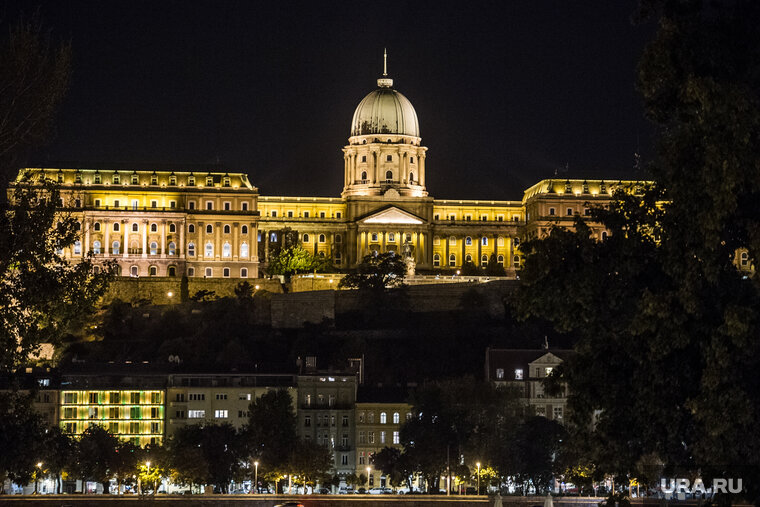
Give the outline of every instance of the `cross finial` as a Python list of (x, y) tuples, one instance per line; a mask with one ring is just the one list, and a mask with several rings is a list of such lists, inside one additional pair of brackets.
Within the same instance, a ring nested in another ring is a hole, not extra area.
[(387, 76), (387, 48), (384, 48), (384, 65), (383, 76)]

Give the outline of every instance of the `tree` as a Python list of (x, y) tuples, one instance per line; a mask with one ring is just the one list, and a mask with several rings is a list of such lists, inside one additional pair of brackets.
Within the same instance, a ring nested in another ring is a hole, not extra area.
[(489, 276), (505, 276), (506, 274), (504, 267), (500, 263), (499, 265), (498, 259), (495, 253), (492, 253), (489, 258), (485, 270), (485, 274)]
[(43, 460), (43, 443), (45, 439), (45, 425), (41, 416), (34, 411), (31, 395), (21, 393), (17, 391), (0, 392), (0, 450), (0, 489), (4, 483), (6, 477), (18, 484), (28, 484), (37, 473), (37, 463)]
[(228, 424), (209, 424), (184, 426), (176, 431), (168, 446), (171, 465), (174, 472), (173, 476), (179, 483), (202, 484), (208, 487), (215, 486), (221, 493), (226, 493), (230, 482), (234, 479), (241, 476), (242, 468), (241, 464), (247, 455), (247, 451), (244, 441), (232, 425)]
[(299, 243), (282, 247), (269, 257), (269, 261), (266, 268), (269, 275), (282, 275), (289, 277), (295, 274), (315, 272), (322, 272), (329, 268), (330, 264), (329, 260), (321, 256), (314, 256)]
[(30, 355), (38, 350), (41, 343), (57, 344), (70, 326), (84, 321), (94, 310), (96, 304), (105, 291), (112, 276), (113, 263), (106, 263), (104, 271), (93, 273), (91, 257), (86, 257), (78, 264), (71, 264), (63, 257), (62, 249), (74, 243), (79, 235), (73, 218), (62, 216), (57, 212), (58, 190), (52, 182), (32, 182), (23, 177), (15, 183), (10, 203), (0, 205), (0, 347), (4, 352), (0, 357), (0, 371), (12, 371), (18, 366), (26, 363)]
[[(43, 29), (38, 17), (34, 16), (28, 20), (20, 19), (7, 33), (7, 38), (0, 46), (0, 68), (4, 69), (0, 77), (0, 162), (0, 185), (5, 186), (7, 171), (16, 169), (19, 160), (28, 149), (46, 140), (53, 126), (55, 113), (67, 91), (71, 72), (71, 43), (57, 45)], [(0, 202), (5, 202), (4, 197), (0, 197)]]
[(405, 484), (411, 491), (412, 487), (412, 475), (414, 471), (410, 469), (407, 455), (403, 454), (401, 450), (397, 448), (386, 447), (372, 456), (372, 463), (376, 469), (382, 471), (383, 475), (389, 478), (390, 484), (396, 488)]
[(190, 300), (196, 302), (204, 302), (213, 301), (217, 299), (215, 291), (204, 289), (202, 289), (197, 291), (194, 295), (190, 297)]
[(484, 273), (478, 266), (474, 264), (472, 260), (467, 260), (462, 266), (461, 270), (461, 274), (465, 276), (478, 276)]
[(349, 288), (364, 289), (376, 292), (381, 292), (388, 288), (400, 287), (404, 285), (404, 277), (406, 273), (406, 267), (403, 258), (394, 252), (379, 253), (375, 251), (364, 257), (354, 273), (346, 275), (339, 283), (339, 288)]
[(59, 495), (61, 491), (62, 476), (64, 472), (71, 472), (74, 465), (75, 453), (75, 442), (70, 435), (63, 432), (59, 425), (47, 429), (44, 441), (42, 459), (48, 472), (56, 481), (56, 491)]
[(290, 459), (297, 443), (296, 416), (291, 395), (287, 389), (269, 390), (251, 403), (249, 409), (249, 421), (244, 433), (248, 445), (251, 461), (259, 461), (259, 475), (275, 482), (281, 477), (289, 473)]
[(649, 167), (657, 184), (628, 193), (618, 192), (609, 210), (592, 211), (592, 219), (605, 225), (611, 234), (601, 244), (590, 240), (587, 229), (576, 223), (576, 232), (554, 230), (548, 238), (521, 245), (527, 256), (516, 301), (520, 315), (546, 318), (559, 330), (577, 335), (576, 354), (556, 372), (568, 383), (573, 453), (597, 465), (602, 472), (637, 477), (637, 463), (654, 453), (661, 459), (665, 473), (699, 473), (704, 477), (743, 477), (750, 501), (760, 499), (760, 457), (750, 450), (760, 446), (760, 436), (752, 429), (760, 416), (760, 393), (756, 387), (760, 362), (759, 323), (760, 293), (757, 278), (742, 272), (737, 252), (745, 251), (753, 262), (760, 252), (760, 147), (760, 62), (754, 57), (760, 50), (755, 33), (760, 14), (758, 2), (683, 2), (651, 0), (643, 2), (645, 12), (658, 19), (658, 31), (640, 61), (638, 86), (644, 98), (648, 117), (658, 126), (658, 159)]
[(235, 296), (240, 300), (248, 300), (252, 299), (254, 292), (254, 287), (247, 281), (243, 281), (238, 284), (234, 289)]
[(313, 486), (322, 479), (324, 480), (327, 474), (331, 470), (333, 463), (332, 454), (328, 448), (310, 440), (298, 440), (295, 447), (292, 452), (290, 460), (290, 473), (297, 476), (300, 482), (305, 486)]
[(546, 490), (555, 476), (564, 471), (556, 459), (560, 444), (564, 436), (564, 428), (556, 421), (548, 419), (542, 416), (534, 416), (523, 421), (515, 433), (515, 443), (513, 450), (519, 463), (515, 479), (523, 484), (532, 483), (538, 491)]
[(122, 444), (117, 437), (101, 426), (92, 424), (83, 432), (76, 445), (76, 459), (73, 469), (74, 475), (83, 480), (91, 480), (102, 484), (104, 494), (109, 494), (110, 488), (110, 480), (116, 473), (117, 469), (121, 470), (122, 458), (119, 453)]

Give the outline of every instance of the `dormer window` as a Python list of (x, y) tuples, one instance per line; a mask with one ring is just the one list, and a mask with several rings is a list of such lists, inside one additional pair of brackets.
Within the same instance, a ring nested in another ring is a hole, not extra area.
[(132, 174), (131, 179), (131, 184), (135, 185), (139, 184), (139, 179), (137, 174)]
[(158, 179), (156, 174), (153, 174), (151, 177), (151, 185), (157, 185), (158, 183)]
[(207, 177), (206, 178), (206, 186), (213, 186), (213, 177), (209, 176)]
[(100, 174), (96, 172), (93, 179), (95, 185), (96, 184), (101, 184), (101, 176)]
[(77, 171), (77, 172), (75, 175), (75, 183), (82, 183), (82, 178), (81, 173)]
[(177, 184), (177, 180), (175, 175), (170, 175), (169, 180), (169, 185), (174, 186)]
[(230, 187), (231, 185), (231, 181), (229, 177), (225, 177), (223, 181), (223, 186), (226, 187)]
[(190, 186), (195, 186), (195, 177), (193, 176), (189, 176), (187, 181), (187, 185)]
[(112, 178), (112, 183), (115, 184), (119, 184), (120, 182), (120, 175), (118, 174), (114, 174)]

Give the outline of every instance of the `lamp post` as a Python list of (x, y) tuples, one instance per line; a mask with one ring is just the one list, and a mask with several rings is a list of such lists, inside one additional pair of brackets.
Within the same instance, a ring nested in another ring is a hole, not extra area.
[(477, 469), (477, 495), (480, 495), (480, 470), (481, 466), (480, 462), (478, 462), (476, 463)]
[(367, 488), (369, 491), (370, 481), (370, 476), (371, 468), (369, 467), (366, 468), (367, 472)]
[(257, 461), (254, 462), (255, 470), (255, 477), (254, 484), (256, 489), (256, 493), (258, 493), (258, 483), (257, 479), (258, 473), (258, 468), (259, 462)]
[(38, 490), (39, 474), (41, 471), (43, 463), (39, 461), (36, 465), (35, 476), (35, 486), (34, 495), (38, 494)]

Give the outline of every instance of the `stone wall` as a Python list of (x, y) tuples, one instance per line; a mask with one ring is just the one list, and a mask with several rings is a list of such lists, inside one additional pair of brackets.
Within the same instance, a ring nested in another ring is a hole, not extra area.
[(332, 290), (301, 292), (283, 294), (272, 294), (270, 302), (271, 326), (277, 328), (298, 328), (303, 327), (304, 323), (317, 324), (326, 319), (334, 321), (335, 317), (335, 297), (336, 291)]
[[(103, 299), (103, 303), (108, 304), (116, 298), (126, 302), (133, 302), (141, 300), (147, 300), (156, 305), (174, 304), (180, 302), (180, 295), (181, 277), (147, 277), (143, 278), (117, 277), (110, 285), (108, 290)], [(219, 297), (234, 296), (234, 289), (239, 283), (246, 281), (253, 286), (259, 286), (259, 290), (264, 290), (275, 293), (282, 293), (282, 286), (278, 279), (250, 279), (228, 278), (203, 278), (189, 277), (188, 282), (188, 292), (190, 296), (201, 290), (213, 291)]]

